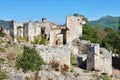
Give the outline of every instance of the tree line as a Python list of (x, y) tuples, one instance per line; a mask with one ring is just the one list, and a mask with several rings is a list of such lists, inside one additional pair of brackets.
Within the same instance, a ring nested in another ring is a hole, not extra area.
[(116, 31), (111, 28), (108, 27), (103, 29), (99, 29), (99, 26), (95, 25), (97, 26), (93, 26), (91, 27), (87, 25), (88, 24), (83, 25), (83, 34), (82, 39), (85, 40), (89, 40), (93, 43), (99, 43), (101, 47), (105, 47), (107, 49), (116, 53), (120, 53), (120, 19), (119, 17), (118, 24), (119, 22), (118, 30)]

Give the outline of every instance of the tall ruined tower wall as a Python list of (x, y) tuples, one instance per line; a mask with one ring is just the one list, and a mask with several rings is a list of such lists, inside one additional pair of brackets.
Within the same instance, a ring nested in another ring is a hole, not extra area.
[(68, 27), (67, 36), (67, 43), (71, 43), (75, 38), (78, 38), (82, 36), (82, 29), (83, 19), (82, 21), (83, 17), (81, 16), (68, 16), (67, 19), (67, 29)]

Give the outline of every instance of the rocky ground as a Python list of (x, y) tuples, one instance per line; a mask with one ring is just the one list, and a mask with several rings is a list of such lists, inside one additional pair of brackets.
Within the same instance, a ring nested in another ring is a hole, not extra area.
[[(65, 66), (58, 66), (56, 71), (55, 66), (53, 69), (52, 65), (42, 65), (42, 67), (40, 71), (36, 72), (30, 72), (32, 71), (27, 72), (23, 72), (22, 69), (19, 69), (19, 71), (15, 65), (15, 62), (16, 56), (22, 53), (22, 45), (18, 44), (7, 45), (5, 41), (5, 43), (1, 42), (4, 44), (0, 44), (1, 49), (0, 52), (0, 80), (109, 80), (108, 77), (102, 75), (101, 76), (99, 72), (91, 71), (86, 70), (78, 68), (77, 66), (73, 66), (65, 69), (62, 68)], [(113, 69), (114, 79), (112, 80), (120, 80), (120, 71), (116, 69)], [(37, 72), (37, 76), (36, 74)]]
[[(93, 72), (86, 70), (81, 69), (75, 66), (70, 67), (68, 71), (64, 71), (60, 70), (56, 71), (55, 69), (50, 66), (52, 65), (42, 65), (42, 69), (38, 72), (37, 80), (104, 80), (99, 76), (97, 75), (100, 73), (96, 72)], [(3, 80), (35, 80), (36, 72), (32, 72), (30, 71), (26, 73), (23, 72), (22, 69), (18, 70), (16, 69), (15, 64), (15, 60), (13, 60), (9, 61), (7, 57), (7, 54), (5, 53), (0, 53), (0, 59), (3, 59), (3, 62), (1, 62), (1, 71), (7, 72), (6, 73), (8, 77), (5, 77), (7, 78)], [(120, 77), (119, 76), (118, 74), (120, 74), (120, 71), (114, 69), (113, 72), (114, 73), (116, 78)], [(116, 80), (118, 79), (113, 79)]]

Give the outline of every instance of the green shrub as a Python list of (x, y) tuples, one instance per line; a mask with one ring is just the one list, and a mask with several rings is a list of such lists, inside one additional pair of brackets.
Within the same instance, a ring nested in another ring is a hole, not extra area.
[(101, 75), (100, 78), (100, 79), (105, 80), (111, 80), (113, 79), (109, 76), (105, 75)]
[(4, 58), (0, 58), (0, 63), (2, 63), (6, 60)]
[(5, 52), (5, 48), (0, 47), (0, 52)]
[(1, 31), (0, 32), (0, 37), (4, 37), (6, 34)]
[(37, 35), (39, 36), (35, 36), (34, 41), (30, 42), (33, 44), (35, 44), (46, 45), (47, 43), (45, 35)]
[(77, 57), (76, 56), (72, 56), (71, 59), (71, 65), (77, 65)]
[(94, 74), (93, 76), (97, 77), (96, 78), (96, 80), (112, 80), (112, 77), (107, 75), (100, 75)]
[(0, 44), (5, 43), (5, 42), (6, 41), (0, 40)]
[(24, 47), (24, 51), (23, 55), (19, 55), (16, 59), (16, 64), (17, 68), (22, 68), (24, 72), (31, 70), (32, 71), (37, 71), (41, 69), (41, 65), (45, 63), (44, 62), (43, 59), (38, 55), (40, 54), (37, 54), (36, 50), (33, 48), (28, 47)]
[(87, 73), (91, 72), (89, 71), (91, 70), (85, 70), (82, 72)]
[(23, 42), (27, 41), (27, 38), (25, 37), (19, 37), (17, 38), (18, 42)]
[(8, 78), (7, 74), (8, 73), (0, 70), (0, 80), (7, 79)]

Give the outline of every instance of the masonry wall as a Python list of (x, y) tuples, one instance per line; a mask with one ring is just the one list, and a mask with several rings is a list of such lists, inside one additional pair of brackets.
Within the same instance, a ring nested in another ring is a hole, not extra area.
[[(23, 37), (23, 23), (17, 23), (14, 21), (12, 21), (10, 26), (11, 30), (10, 28), (10, 33), (12, 37), (14, 42), (17, 42), (17, 39), (19, 36)], [(18, 27), (20, 27), (20, 31), (18, 31)], [(17, 34), (20, 33), (19, 35)]]
[(112, 74), (112, 56), (110, 52), (104, 48), (100, 48), (99, 44), (95, 44), (91, 43), (93, 44), (89, 44), (87, 50), (87, 69), (92, 70), (97, 70), (101, 72), (102, 73), (106, 73), (110, 75)]
[(94, 69), (94, 47), (93, 47), (90, 45), (88, 45), (87, 48), (87, 60), (86, 61), (87, 65), (86, 65), (88, 70), (90, 70)]
[(31, 22), (29, 22), (28, 25), (28, 39), (29, 41), (33, 41), (34, 40), (35, 32), (34, 27), (35, 27), (33, 23)]
[(78, 37), (82, 36), (82, 17), (80, 16), (68, 16), (67, 19), (67, 29), (68, 27), (67, 36), (67, 43), (71, 43), (73, 39), (74, 40), (76, 38), (80, 38)]
[(101, 67), (100, 62), (101, 64), (100, 59), (100, 45), (98, 44), (93, 44), (93, 43), (90, 45), (94, 47), (94, 68), (95, 70), (99, 70)]
[(101, 48), (100, 51), (100, 57), (101, 65), (100, 63), (101, 67), (101, 71), (102, 73), (106, 73), (110, 75), (112, 74), (112, 55), (109, 51), (104, 48)]
[(61, 65), (62, 64), (65, 64), (69, 66), (70, 66), (70, 48), (67, 46), (61, 46), (53, 47), (47, 46), (39, 45), (38, 44), (37, 49), (39, 53), (42, 57), (43, 59), (46, 63), (50, 63), (52, 61), (59, 61)]
[(55, 41), (56, 37), (55, 36), (56, 34), (54, 30), (51, 30), (50, 33), (50, 38), (49, 45), (51, 46), (55, 46), (56, 45), (55, 43), (56, 39)]

